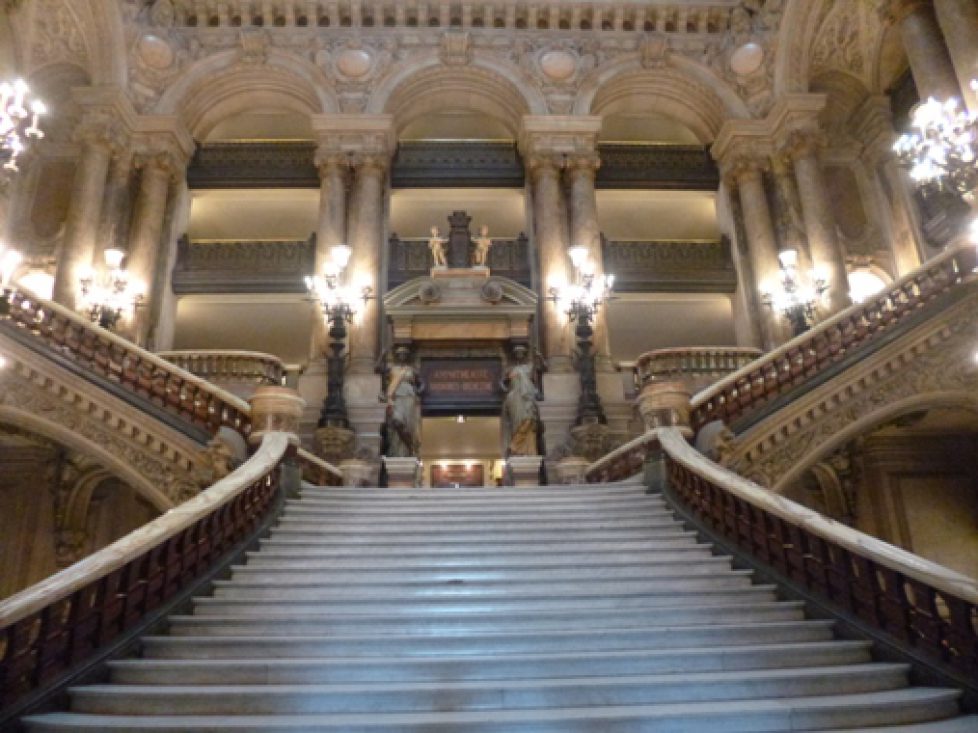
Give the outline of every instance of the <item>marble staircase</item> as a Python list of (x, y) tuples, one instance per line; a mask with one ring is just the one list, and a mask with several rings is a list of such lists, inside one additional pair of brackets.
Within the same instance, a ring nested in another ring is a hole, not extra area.
[(960, 715), (957, 691), (911, 686), (907, 665), (873, 661), (868, 642), (835, 639), (832, 621), (806, 618), (801, 603), (780, 600), (777, 587), (761, 584), (676, 521), (665, 499), (629, 482), (609, 485), (473, 490), (304, 489), (300, 498), (288, 502), (277, 528), (207, 597), (197, 598), (191, 615), (170, 617), (168, 635), (143, 638), (141, 657), (111, 662), (108, 681), (71, 689), (71, 711), (26, 718), (29, 731), (321, 731), (415, 733), (531, 731), (539, 733), (670, 731), (875, 731), (879, 733), (961, 733), (978, 730), (978, 718)]

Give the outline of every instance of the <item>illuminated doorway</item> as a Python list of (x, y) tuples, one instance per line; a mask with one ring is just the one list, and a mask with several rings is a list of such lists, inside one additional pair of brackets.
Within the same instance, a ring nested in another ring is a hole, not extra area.
[(423, 485), (434, 488), (471, 487), (493, 487), (499, 485), (503, 467), (500, 443), (500, 418), (496, 416), (461, 416), (439, 416), (422, 418), (422, 437)]

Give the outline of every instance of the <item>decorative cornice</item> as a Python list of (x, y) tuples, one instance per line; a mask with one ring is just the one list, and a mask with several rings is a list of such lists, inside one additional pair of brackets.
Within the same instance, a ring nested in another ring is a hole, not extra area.
[(573, 157), (583, 155), (593, 155), (597, 148), (597, 142), (603, 119), (599, 116), (547, 115), (543, 116), (527, 115), (523, 117), (519, 137), (519, 148), (522, 155), (527, 158), (540, 155)]
[(311, 118), (312, 126), (318, 141), (317, 156), (330, 155), (374, 155), (390, 157), (394, 152), (396, 145), (396, 136), (393, 117), (387, 114), (334, 114), (330, 115), (316, 115)]

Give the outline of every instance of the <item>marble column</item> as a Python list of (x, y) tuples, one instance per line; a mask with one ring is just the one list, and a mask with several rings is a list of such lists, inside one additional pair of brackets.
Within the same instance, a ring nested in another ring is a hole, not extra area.
[(74, 178), (71, 200), (66, 219), (64, 236), (60, 255), (56, 266), (53, 299), (69, 308), (75, 307), (79, 275), (92, 266), (107, 175), (112, 154), (108, 129), (98, 129), (85, 131), (82, 150)]
[(546, 299), (547, 291), (551, 284), (568, 283), (571, 274), (561, 218), (561, 200), (562, 194), (559, 162), (554, 156), (539, 154), (529, 160), (527, 166), (531, 177), (535, 243), (539, 258), (541, 280), (543, 291), (541, 334), (543, 351), (548, 361), (551, 372), (571, 372), (570, 350), (571, 346), (566, 314), (559, 309), (556, 303)]
[(935, 9), (963, 96), (970, 111), (978, 114), (978, 92), (970, 87), (971, 80), (978, 78), (978, 3), (973, 0), (935, 0)]
[[(569, 199), (568, 203), (570, 227), (569, 232), (569, 246), (583, 246), (587, 248), (589, 256), (595, 267), (595, 277), (604, 276), (603, 256), (600, 227), (598, 221), (595, 182), (596, 172), (601, 163), (598, 154), (570, 157), (566, 164), (566, 171)], [(598, 367), (610, 368), (610, 349), (606, 308), (601, 308), (596, 315), (593, 324), (594, 332), (593, 341)]]
[(364, 155), (355, 161), (354, 176), (353, 207), (350, 225), (350, 244), (352, 251), (346, 274), (349, 282), (356, 284), (368, 284), (373, 290), (374, 298), (363, 303), (350, 330), (349, 350), (351, 358), (350, 371), (354, 373), (367, 374), (373, 373), (380, 346), (380, 297), (383, 291), (380, 282), (385, 214), (386, 175), (389, 158), (385, 155)]
[(827, 289), (822, 299), (829, 316), (851, 305), (845, 260), (836, 230), (835, 222), (817, 152), (817, 139), (813, 134), (795, 135), (790, 144), (788, 152), (793, 162), (805, 227), (808, 238), (813, 268), (827, 279)]
[[(101, 251), (115, 248), (124, 250), (127, 245), (128, 228), (130, 221), (129, 203), (130, 193), (130, 182), (132, 174), (132, 151), (128, 150), (118, 150), (112, 158), (103, 200), (96, 248)], [(94, 256), (96, 266), (101, 263), (100, 253), (96, 252)]]
[[(780, 272), (777, 242), (770, 211), (763, 184), (761, 162), (752, 160), (740, 160), (735, 166), (732, 174), (738, 190), (747, 236), (751, 267), (755, 279), (754, 286), (757, 295), (756, 302), (761, 303), (763, 293), (767, 287), (773, 287), (779, 277)], [(783, 340), (786, 333), (785, 326), (779, 322), (780, 314), (775, 314), (768, 306), (762, 306), (761, 312), (757, 314), (763, 337), (764, 348), (771, 350)]]
[(889, 12), (898, 25), (913, 77), (921, 99), (932, 97), (943, 99), (961, 94), (955, 71), (936, 16), (932, 0), (892, 0)]
[[(315, 274), (321, 276), (330, 257), (330, 248), (337, 244), (347, 244), (347, 177), (349, 162), (349, 157), (333, 154), (317, 155), (317, 162), (320, 178), (320, 195), (316, 245)], [(328, 344), (327, 325), (324, 318), (317, 318), (315, 324), (310, 346), (310, 361), (314, 362), (323, 358)]]
[(771, 157), (771, 170), (775, 183), (777, 219), (775, 228), (782, 248), (789, 247), (795, 248), (799, 254), (799, 268), (806, 272), (812, 270), (812, 261), (807, 234), (799, 209), (796, 186), (792, 178), (791, 162), (787, 155), (776, 154)]
[(157, 265), (162, 244), (161, 239), (169, 185), (177, 165), (169, 154), (150, 154), (139, 159), (137, 165), (141, 168), (139, 189), (134, 209), (127, 265), (133, 284), (144, 296), (144, 307), (135, 319), (133, 339), (137, 344), (145, 345), (150, 324), (146, 314), (156, 311), (154, 301), (158, 294), (155, 287)]

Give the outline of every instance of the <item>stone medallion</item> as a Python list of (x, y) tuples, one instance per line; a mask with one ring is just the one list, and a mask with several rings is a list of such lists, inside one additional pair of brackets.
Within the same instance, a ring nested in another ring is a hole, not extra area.
[(336, 67), (339, 72), (348, 77), (353, 78), (358, 78), (364, 76), (370, 71), (373, 60), (370, 53), (362, 49), (346, 49), (339, 54), (336, 60)]
[(140, 38), (137, 48), (139, 59), (147, 67), (158, 70), (165, 70), (171, 66), (175, 58), (173, 50), (165, 40), (153, 34), (146, 34)]
[(539, 63), (541, 69), (547, 77), (553, 81), (565, 81), (571, 77), (577, 69), (577, 59), (574, 55), (567, 51), (561, 50), (552, 50), (543, 54), (540, 58)]
[(730, 69), (739, 75), (746, 76), (754, 73), (759, 69), (764, 59), (764, 52), (762, 48), (759, 44), (753, 42), (749, 42), (736, 49), (732, 54), (730, 58)]

